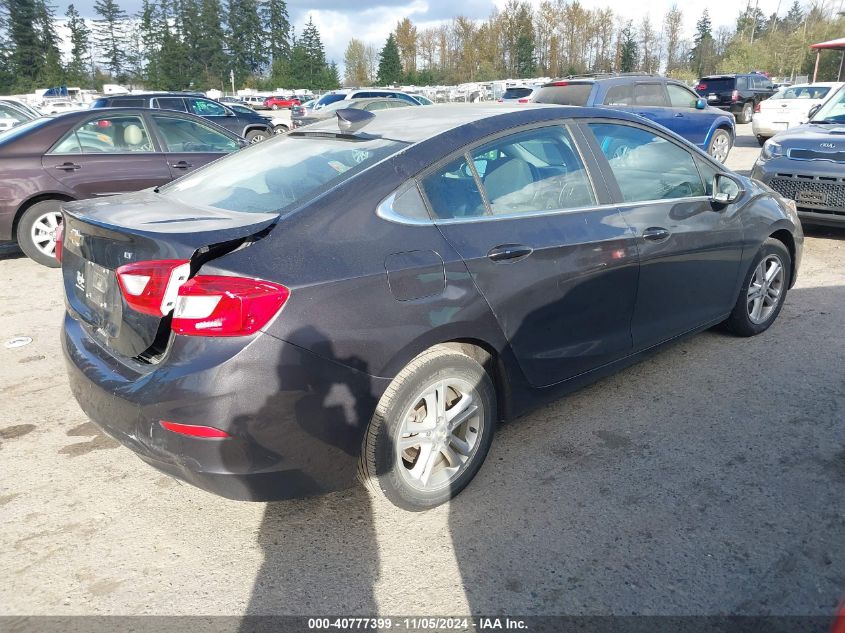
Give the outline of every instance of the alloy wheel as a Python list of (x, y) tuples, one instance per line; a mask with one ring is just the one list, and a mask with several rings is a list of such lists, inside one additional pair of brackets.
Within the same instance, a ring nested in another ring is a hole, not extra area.
[(251, 137), (250, 142), (251, 144), (255, 144), (264, 141), (266, 137), (262, 134), (256, 134)]
[(439, 380), (424, 387), (412, 400), (412, 404), (403, 414), (395, 451), (398, 470), (409, 484), (418, 489), (429, 491), (442, 489), (458, 478), (470, 463), (484, 431), (484, 416), (483, 403), (472, 395), (476, 392), (469, 383), (459, 378), (450, 378), (445, 380)]
[(756, 267), (747, 291), (747, 308), (749, 319), (754, 323), (758, 325), (767, 321), (775, 310), (782, 298), (784, 287), (785, 273), (782, 261), (777, 255), (768, 255)]
[(729, 138), (724, 134), (719, 134), (713, 139), (713, 143), (711, 147), (710, 154), (716, 160), (723, 163), (727, 158), (730, 148)]
[(30, 234), (34, 246), (43, 254), (49, 257), (55, 257), (56, 241), (56, 236), (57, 230), (62, 221), (62, 214), (58, 211), (49, 211), (36, 218), (32, 226)]

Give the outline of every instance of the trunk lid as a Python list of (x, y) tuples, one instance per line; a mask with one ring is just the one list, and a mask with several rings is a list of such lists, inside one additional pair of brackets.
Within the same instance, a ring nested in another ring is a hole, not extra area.
[(70, 203), (64, 206), (64, 238), (62, 271), (67, 307), (72, 317), (87, 325), (90, 332), (99, 342), (118, 354), (127, 357), (147, 356), (161, 333), (166, 333), (171, 314), (144, 314), (128, 305), (119, 286), (116, 269), (130, 263), (165, 260), (190, 261), (190, 274), (194, 273), (203, 262), (233, 250), (245, 242), (258, 237), (278, 219), (278, 213), (248, 213), (190, 206), (149, 190), (106, 199)]

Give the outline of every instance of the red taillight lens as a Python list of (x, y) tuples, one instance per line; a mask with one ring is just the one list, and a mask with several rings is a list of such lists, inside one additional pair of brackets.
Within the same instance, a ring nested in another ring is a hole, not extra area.
[(707, 89), (707, 84), (705, 83), (701, 83), (696, 86), (696, 90), (699, 91), (703, 91)]
[(527, 98), (520, 98), (519, 100), (518, 98), (518, 103), (528, 103), (530, 100)]
[(242, 336), (251, 334), (261, 329), (275, 316), (291, 294), (285, 286), (260, 280), (234, 277), (197, 275), (179, 288), (171, 329), (178, 334), (197, 336)]
[(569, 82), (565, 81), (560, 81), (556, 82), (552, 82), (551, 85), (554, 86), (568, 86), (569, 84)]
[(117, 277), (124, 299), (131, 308), (142, 313), (160, 317), (169, 313), (175, 305), (178, 291), (181, 285), (186, 282), (190, 274), (190, 262), (183, 260), (158, 260), (132, 263), (116, 268)]
[(161, 420), (160, 425), (167, 430), (179, 434), (203, 438), (228, 438), (232, 436), (222, 430), (207, 426), (182, 424)]
[(60, 264), (62, 261), (63, 239), (63, 222), (60, 222), (56, 228), (55, 239), (55, 257)]
[(754, 111), (755, 113), (759, 113), (761, 112), (761, 108), (760, 103), (756, 103), (758, 104), (755, 104)]
[(739, 100), (739, 91), (737, 90), (733, 90), (731, 98), (733, 102)]

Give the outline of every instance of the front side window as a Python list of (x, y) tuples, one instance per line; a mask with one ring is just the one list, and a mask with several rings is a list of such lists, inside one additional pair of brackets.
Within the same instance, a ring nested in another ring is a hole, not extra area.
[(695, 94), (683, 87), (675, 84), (667, 84), (667, 90), (671, 107), (680, 108), (695, 108), (698, 98)]
[(649, 83), (647, 84), (636, 84), (634, 87), (634, 99), (635, 105), (644, 106), (656, 106), (658, 107), (667, 105), (663, 90), (663, 85), (656, 83)]
[(608, 162), (621, 191), (624, 202), (632, 202), (682, 198), (705, 195), (705, 190), (693, 157), (687, 150), (653, 133), (637, 127), (613, 123), (590, 123), (589, 126)]
[(199, 123), (185, 119), (160, 115), (152, 115), (158, 128), (165, 145), (166, 151), (173, 152), (194, 152), (229, 153), (239, 149), (239, 144), (228, 136)]
[(50, 152), (54, 154), (71, 153), (127, 153), (154, 152), (155, 150), (145, 125), (140, 117), (129, 115), (116, 115), (87, 121), (78, 126), (63, 138)]
[[(470, 153), (471, 167), (464, 155), (424, 179), (422, 184), (436, 218), (445, 219), (520, 214), (581, 207), (595, 204), (595, 197), (588, 177), (566, 127), (556, 126), (535, 129), (507, 136), (477, 148)], [(489, 207), (484, 203), (473, 170), (478, 176)]]
[(356, 140), (320, 137), (294, 133), (261, 143), (221, 159), (162, 188), (161, 194), (189, 205), (210, 207), (240, 212), (265, 213), (280, 212), (300, 204), (335, 186), (404, 148), (407, 144), (397, 141), (384, 139)]
[(203, 99), (188, 99), (190, 111), (200, 116), (225, 116), (226, 112), (225, 107), (218, 103)]

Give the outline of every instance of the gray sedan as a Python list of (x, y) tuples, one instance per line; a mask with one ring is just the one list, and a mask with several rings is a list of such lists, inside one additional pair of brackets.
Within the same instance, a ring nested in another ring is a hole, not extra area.
[(366, 111), (374, 111), (413, 106), (414, 105), (402, 99), (394, 98), (380, 97), (378, 98), (369, 98), (337, 101), (321, 108), (319, 110), (307, 109), (292, 112), (292, 125), (294, 129), (322, 120), (335, 118), (338, 109), (358, 109)]
[(845, 87), (843, 87), (815, 112), (808, 123), (779, 134), (766, 142), (752, 172), (753, 177), (765, 183), (785, 197), (795, 200), (799, 214), (804, 221), (817, 224), (845, 226)]

